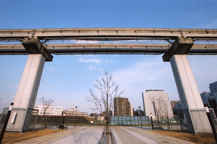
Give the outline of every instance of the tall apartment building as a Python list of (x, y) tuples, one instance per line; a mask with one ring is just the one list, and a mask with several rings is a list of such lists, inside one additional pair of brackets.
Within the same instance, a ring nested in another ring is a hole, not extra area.
[(132, 114), (132, 105), (131, 107), (129, 100), (128, 102), (128, 98), (127, 98), (118, 97), (114, 98), (114, 116), (131, 116)]
[(169, 98), (168, 93), (163, 90), (145, 90), (147, 91), (142, 93), (143, 104), (145, 116), (153, 116), (153, 118), (157, 118), (157, 116), (162, 118), (166, 118), (168, 116), (169, 118), (173, 118), (173, 114), (172, 109)]
[(39, 111), (38, 110), (38, 115), (54, 115), (61, 116), (62, 114), (62, 106), (54, 106), (52, 105), (48, 107), (45, 105), (36, 105), (35, 104), (34, 109), (38, 109)]

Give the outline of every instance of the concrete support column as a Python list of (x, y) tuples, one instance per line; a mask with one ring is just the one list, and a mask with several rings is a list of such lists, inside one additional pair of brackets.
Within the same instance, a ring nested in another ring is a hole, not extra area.
[(210, 124), (208, 119), (206, 113), (200, 94), (197, 85), (190, 65), (186, 54), (182, 54), (178, 55), (179, 54), (174, 54), (170, 59), (170, 61), (173, 72), (177, 87), (182, 106), (182, 107), (185, 111), (187, 122), (187, 127), (189, 132), (196, 133), (212, 132)]
[[(31, 111), (28, 112), (29, 107), (31, 110), (34, 106), (41, 77), (45, 61), (45, 57), (41, 54), (29, 54), (23, 73), (20, 81), (16, 95), (14, 101), (14, 105), (12, 113), (7, 128), (8, 131), (12, 130), (13, 131), (28, 131), (32, 113), (31, 112)], [(14, 115), (16, 117), (11, 117)]]

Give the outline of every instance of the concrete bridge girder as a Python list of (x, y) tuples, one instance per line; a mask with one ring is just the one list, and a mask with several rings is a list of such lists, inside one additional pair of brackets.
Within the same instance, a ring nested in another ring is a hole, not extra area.
[[(158, 55), (167, 52), (167, 50), (172, 46), (168, 44), (140, 44), (130, 43), (126, 44), (116, 43), (93, 43), (89, 44), (83, 43), (74, 43), (72, 44), (49, 44), (43, 45), (45, 49), (49, 52), (53, 54), (59, 55), (88, 54), (141, 54), (145, 54)], [(189, 55), (217, 55), (217, 44), (194, 44), (191, 48), (187, 53)], [(14, 55), (29, 54), (29, 52), (25, 49), (23, 45), (19, 44), (2, 44), (4, 45), (0, 45), (0, 55)]]
[(217, 30), (215, 29), (174, 29), (140, 28), (73, 28), (71, 29), (12, 29), (0, 30), (0, 40), (21, 40), (24, 38), (38, 38), (41, 40), (62, 40), (66, 39), (75, 40), (88, 40), (107, 41), (111, 41), (118, 40), (116, 41), (129, 40), (143, 40), (147, 39), (156, 40), (170, 40), (178, 38), (191, 38), (194, 40), (217, 40)]

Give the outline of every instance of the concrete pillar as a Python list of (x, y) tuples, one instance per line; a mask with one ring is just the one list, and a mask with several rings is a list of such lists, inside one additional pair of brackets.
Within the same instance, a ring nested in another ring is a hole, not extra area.
[(45, 57), (41, 54), (29, 54), (23, 73), (20, 81), (16, 95), (14, 100), (14, 104), (10, 119), (7, 128), (8, 131), (28, 131), (30, 122), (32, 116), (31, 111), (28, 111), (28, 109), (32, 109), (34, 106), (41, 77), (45, 61)]
[(200, 94), (197, 85), (190, 65), (186, 54), (182, 54), (178, 55), (179, 54), (174, 54), (170, 59), (170, 61), (173, 72), (177, 87), (182, 106), (182, 107), (185, 111), (187, 122), (187, 127), (189, 132), (196, 133), (201, 133), (212, 132), (210, 124), (208, 119), (206, 113)]

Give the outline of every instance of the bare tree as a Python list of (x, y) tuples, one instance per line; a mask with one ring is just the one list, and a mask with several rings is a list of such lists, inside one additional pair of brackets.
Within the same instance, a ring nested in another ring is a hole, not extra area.
[(50, 106), (54, 101), (55, 100), (51, 98), (49, 99), (44, 98), (46, 97), (41, 97), (39, 101), (41, 102), (43, 107), (42, 108), (42, 115), (41, 113), (42, 121), (42, 126), (43, 124), (45, 128), (47, 128), (48, 122), (47, 111)]
[(166, 101), (161, 102), (163, 103), (162, 107), (163, 108), (162, 111), (163, 116), (162, 114), (163, 120), (164, 118), (167, 122), (167, 127), (169, 131), (171, 126), (171, 128), (173, 127), (170, 125), (169, 118), (171, 118), (171, 115), (169, 111), (170, 107), (169, 109), (170, 104), (169, 106)]
[(152, 103), (154, 108), (154, 112), (157, 120), (158, 126), (160, 126), (161, 128), (160, 120), (167, 120), (168, 129), (170, 129), (169, 118), (170, 117), (169, 108), (167, 103), (163, 97), (159, 96), (153, 96), (148, 98), (150, 99)]
[(119, 85), (116, 85), (114, 81), (113, 83), (113, 78), (112, 74), (109, 74), (109, 73), (105, 71), (105, 77), (101, 77), (100, 79), (97, 79), (95, 84), (94, 85), (95, 88), (99, 91), (99, 95), (95, 94), (93, 90), (93, 89), (90, 88), (90, 95), (92, 96), (88, 96), (86, 97), (87, 101), (94, 103), (95, 107), (90, 109), (96, 110), (101, 112), (105, 112), (106, 128), (106, 142), (108, 143), (109, 132), (109, 128), (110, 112), (112, 110), (113, 106), (113, 100), (115, 97), (119, 97), (124, 91), (119, 92)]
[(151, 96), (153, 97), (149, 97), (149, 98), (151, 101), (153, 105), (154, 111), (154, 113), (156, 117), (158, 125), (161, 126), (160, 123), (160, 119), (162, 118), (163, 112), (163, 98), (159, 96)]

